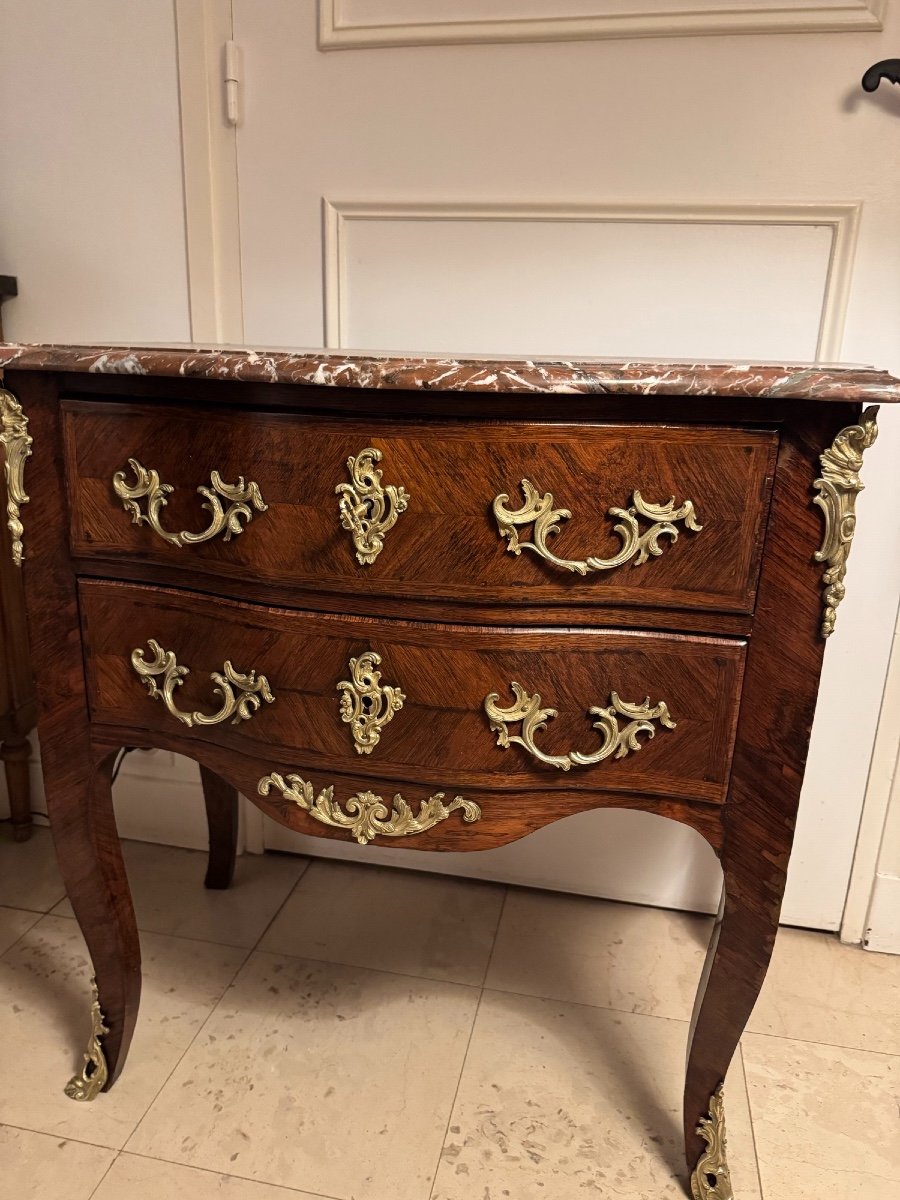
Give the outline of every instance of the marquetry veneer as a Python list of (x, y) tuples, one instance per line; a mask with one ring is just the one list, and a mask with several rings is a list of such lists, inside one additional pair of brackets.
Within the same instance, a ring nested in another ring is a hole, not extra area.
[[(239, 596), (243, 578), (307, 590), (529, 607), (562, 602), (571, 621), (572, 607), (617, 604), (751, 613), (778, 436), (771, 430), (660, 425), (471, 422), (363, 421), (282, 413), (210, 412), (199, 422), (196, 411), (162, 404), (90, 403), (66, 400), (62, 406), (68, 478), (72, 489), (72, 553), (85, 558), (113, 557), (208, 572), (220, 578), (219, 587)], [(636, 487), (651, 504), (703, 495), (704, 538), (697, 552), (662, 553), (651, 570), (628, 569), (607, 575), (599, 589), (593, 572), (549, 571), (536, 555), (504, 553), (496, 525), (489, 520), (493, 500), (505, 492), (509, 511), (523, 506), (522, 479), (553, 495), (558, 508), (579, 509), (548, 542), (555, 554), (571, 561), (614, 554), (622, 546), (606, 509), (630, 507)], [(121, 457), (124, 445), (132, 458), (172, 487), (160, 522), (169, 530), (203, 528), (197, 486), (209, 483), (210, 463), (229, 482), (242, 476), (259, 484), (267, 512), (253, 517), (247, 537), (208, 541), (194, 546), (190, 554), (122, 518), (122, 505), (109, 482), (124, 467), (124, 486), (134, 485), (135, 473)], [(343, 464), (371, 444), (380, 451), (384, 486), (398, 484), (413, 498), (390, 536), (390, 547), (362, 570), (336, 517), (335, 484), (351, 478)]]
[(723, 900), (691, 1026), (684, 1109), (686, 1156), (695, 1198), (729, 1196), (721, 1084), (767, 969), (776, 931), (824, 649), (842, 598), (863, 454), (876, 436), (874, 401), (900, 400), (899, 382), (869, 369), (405, 359), (239, 351), (0, 346), (8, 392), (1, 394), (12, 554), (23, 570), (41, 713), (39, 729), (49, 809), (61, 867), (96, 970), (92, 1034), (84, 1069), (68, 1087), (75, 1099), (92, 1098), (123, 1070), (141, 994), (139, 943), (110, 800), (110, 769), (122, 746), (165, 747), (200, 763), (211, 829), (210, 882), (226, 885), (232, 872), (238, 789), (274, 819), (306, 834), (432, 850), (475, 850), (504, 844), (576, 811), (615, 806), (642, 809), (691, 825), (714, 847), (723, 867)]

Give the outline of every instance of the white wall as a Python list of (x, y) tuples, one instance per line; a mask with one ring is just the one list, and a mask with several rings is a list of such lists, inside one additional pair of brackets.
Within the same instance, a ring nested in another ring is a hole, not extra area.
[[(0, 144), (4, 150), (0, 189), (0, 273), (18, 276), (19, 297), (3, 305), (4, 336), (11, 341), (190, 341), (174, 0), (77, 0), (0, 0)], [(178, 841), (203, 846), (205, 822), (196, 766), (171, 754), (132, 755), (116, 791), (122, 831), (127, 835), (165, 842), (176, 829)], [(35, 809), (45, 808), (37, 765), (32, 771)], [(0, 783), (0, 816), (9, 815), (5, 789)]]
[(3, 307), (4, 334), (9, 340), (189, 340), (188, 303), (176, 49), (173, 0), (0, 0), (0, 144), (4, 150), (0, 189), (0, 272), (18, 276), (20, 296)]

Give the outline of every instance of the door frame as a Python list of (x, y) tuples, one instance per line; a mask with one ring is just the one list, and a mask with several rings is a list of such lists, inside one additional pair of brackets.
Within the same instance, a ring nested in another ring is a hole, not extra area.
[(179, 82), (186, 240), (191, 337), (194, 342), (240, 344), (243, 340), (243, 315), (236, 126), (226, 122), (224, 110), (224, 43), (232, 38), (233, 16), (231, 0), (175, 0), (174, 8)]

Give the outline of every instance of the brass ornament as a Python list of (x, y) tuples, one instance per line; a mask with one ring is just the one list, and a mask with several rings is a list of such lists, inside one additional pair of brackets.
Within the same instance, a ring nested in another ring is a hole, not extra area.
[(409, 496), (404, 487), (395, 485), (381, 486), (382, 472), (376, 467), (382, 458), (382, 452), (370, 446), (346, 461), (351, 482), (339, 484), (334, 491), (340, 496), (339, 513), (342, 527), (351, 533), (358, 562), (362, 565), (372, 564), (383, 549), (385, 536), (408, 506)]
[[(197, 711), (190, 713), (180, 710), (174, 700), (175, 689), (181, 685), (190, 668), (178, 664), (174, 652), (163, 649), (155, 639), (148, 639), (148, 645), (155, 658), (149, 661), (145, 660), (143, 649), (137, 648), (131, 653), (131, 663), (134, 670), (144, 681), (152, 698), (160, 698), (172, 716), (187, 726), (219, 724), (229, 719), (235, 725), (250, 719), (261, 706), (262, 701), (272, 703), (275, 698), (266, 677), (253, 671), (243, 674), (236, 671), (230, 660), (224, 663), (223, 673), (213, 672), (210, 677), (215, 684), (214, 693), (221, 697), (222, 705), (219, 711), (211, 715)], [(162, 687), (155, 682), (158, 676), (162, 677)]]
[(33, 439), (27, 432), (28, 421), (18, 401), (10, 391), (0, 388), (0, 439), (5, 451), (5, 473), (7, 496), (7, 520), (12, 542), (12, 558), (15, 565), (20, 566), (23, 560), (23, 537), (24, 529), (21, 519), (20, 506), (30, 501), (24, 489), (24, 467), (26, 458), (30, 456)]
[[(211, 486), (199, 486), (196, 491), (205, 498), (202, 507), (212, 515), (209, 526), (200, 533), (165, 531), (160, 521), (160, 515), (174, 489), (172, 485), (161, 483), (156, 469), (147, 469), (132, 457), (128, 461), (137, 481), (131, 486), (125, 481), (125, 471), (117, 471), (113, 477), (113, 488), (135, 525), (146, 524), (171, 545), (178, 547), (205, 542), (222, 533), (225, 543), (243, 531), (242, 519), (249, 523), (253, 516), (253, 509), (259, 512), (267, 511), (268, 506), (264, 503), (258, 486), (255, 482), (245, 483), (243, 475), (235, 485), (225, 484), (217, 471), (211, 471)], [(143, 512), (139, 503), (143, 499), (147, 499), (147, 513)], [(228, 501), (228, 509), (223, 509), (222, 500)]]
[[(602, 734), (603, 741), (599, 749), (590, 754), (573, 751), (561, 756), (545, 754), (536, 744), (535, 737), (545, 729), (549, 720), (558, 715), (558, 710), (541, 707), (541, 694), (530, 695), (517, 681), (510, 684), (516, 703), (505, 709), (498, 706), (498, 693), (491, 693), (485, 698), (484, 709), (490, 721), (490, 729), (497, 734), (497, 744), (505, 749), (515, 742), (540, 761), (568, 772), (572, 766), (591, 766), (613, 756), (618, 759), (643, 748), (638, 736), (645, 732), (649, 739), (655, 736), (654, 719), (669, 730), (677, 727), (663, 701), (652, 707), (648, 697), (642, 704), (622, 701), (616, 692), (611, 692), (611, 703), (607, 708), (594, 707), (589, 710), (590, 715), (598, 717), (592, 726)], [(521, 722), (521, 735), (509, 734), (507, 726)], [(628, 718), (628, 724), (620, 728), (619, 717)]]
[(863, 452), (876, 442), (878, 432), (876, 420), (879, 409), (873, 405), (864, 411), (858, 425), (846, 427), (838, 433), (832, 445), (820, 457), (823, 475), (814, 481), (814, 487), (818, 493), (813, 502), (823, 510), (825, 521), (825, 532), (822, 547), (815, 554), (815, 561), (829, 564), (823, 575), (824, 605), (821, 633), (825, 639), (834, 631), (837, 608), (845, 596), (844, 580), (856, 525), (855, 505), (857, 496), (864, 487), (859, 475), (863, 462)]
[(413, 813), (407, 801), (399, 794), (395, 795), (390, 810), (382, 797), (368, 791), (358, 793), (347, 800), (343, 808), (334, 798), (334, 788), (330, 785), (315, 795), (313, 785), (294, 773), (285, 778), (281, 774), (273, 773), (260, 779), (258, 789), (260, 796), (267, 796), (273, 786), (317, 821), (326, 825), (349, 830), (360, 845), (366, 845), (374, 836), (403, 837), (425, 832), (447, 819), (455, 810), (461, 810), (464, 822), (471, 823), (481, 819), (481, 808), (476, 804), (457, 795), (448, 805), (443, 803), (445, 793), (438, 792), (422, 801), (417, 815)]
[[(523, 479), (520, 484), (525, 503), (518, 509), (508, 509), (509, 496), (504, 493), (497, 495), (493, 502), (493, 512), (500, 534), (507, 539), (507, 550), (516, 555), (527, 549), (556, 566), (583, 576), (589, 573), (615, 569), (632, 560), (635, 567), (663, 554), (660, 538), (664, 536), (676, 542), (679, 532), (674, 522), (682, 521), (687, 529), (698, 533), (703, 527), (697, 522), (693, 501), (687, 500), (677, 507), (674, 496), (665, 504), (653, 504), (644, 500), (639, 490), (634, 490), (631, 506), (626, 509), (614, 507), (608, 510), (609, 515), (618, 519), (613, 529), (623, 543), (619, 552), (610, 558), (590, 557), (585, 560), (570, 560), (555, 556), (547, 546), (547, 538), (560, 533), (560, 521), (572, 518), (568, 509), (554, 509), (554, 496), (549, 492), (541, 496), (529, 479)], [(520, 541), (519, 529), (534, 524), (533, 541)], [(642, 533), (639, 518), (652, 522), (651, 526)]]
[(370, 651), (357, 658), (352, 658), (349, 663), (351, 680), (338, 683), (337, 690), (342, 693), (340, 699), (340, 711), (343, 722), (349, 724), (357, 754), (371, 754), (380, 739), (382, 730), (402, 707), (406, 697), (399, 688), (389, 685), (380, 685), (381, 673), (376, 669), (381, 663), (380, 655)]
[(721, 1084), (711, 1098), (708, 1115), (702, 1116), (695, 1131), (707, 1144), (707, 1148), (701, 1155), (691, 1176), (691, 1189), (693, 1200), (733, 1200), (733, 1193), (728, 1166), (723, 1093), (725, 1084)]
[(65, 1094), (71, 1099), (78, 1101), (92, 1101), (101, 1092), (109, 1077), (108, 1067), (101, 1039), (109, 1033), (100, 1005), (99, 996), (96, 980), (92, 978), (91, 1032), (81, 1071), (71, 1078), (65, 1088)]

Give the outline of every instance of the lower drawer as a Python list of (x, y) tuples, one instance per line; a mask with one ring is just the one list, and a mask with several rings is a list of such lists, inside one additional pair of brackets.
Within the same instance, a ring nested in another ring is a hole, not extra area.
[(191, 741), (201, 740), (272, 761), (273, 769), (365, 774), (384, 780), (423, 782), (434, 788), (539, 791), (577, 788), (722, 803), (726, 793), (745, 651), (743, 641), (644, 632), (486, 628), (339, 617), (237, 603), (183, 591), (85, 580), (79, 584), (92, 721), (100, 724), (179, 736), (188, 755)]

